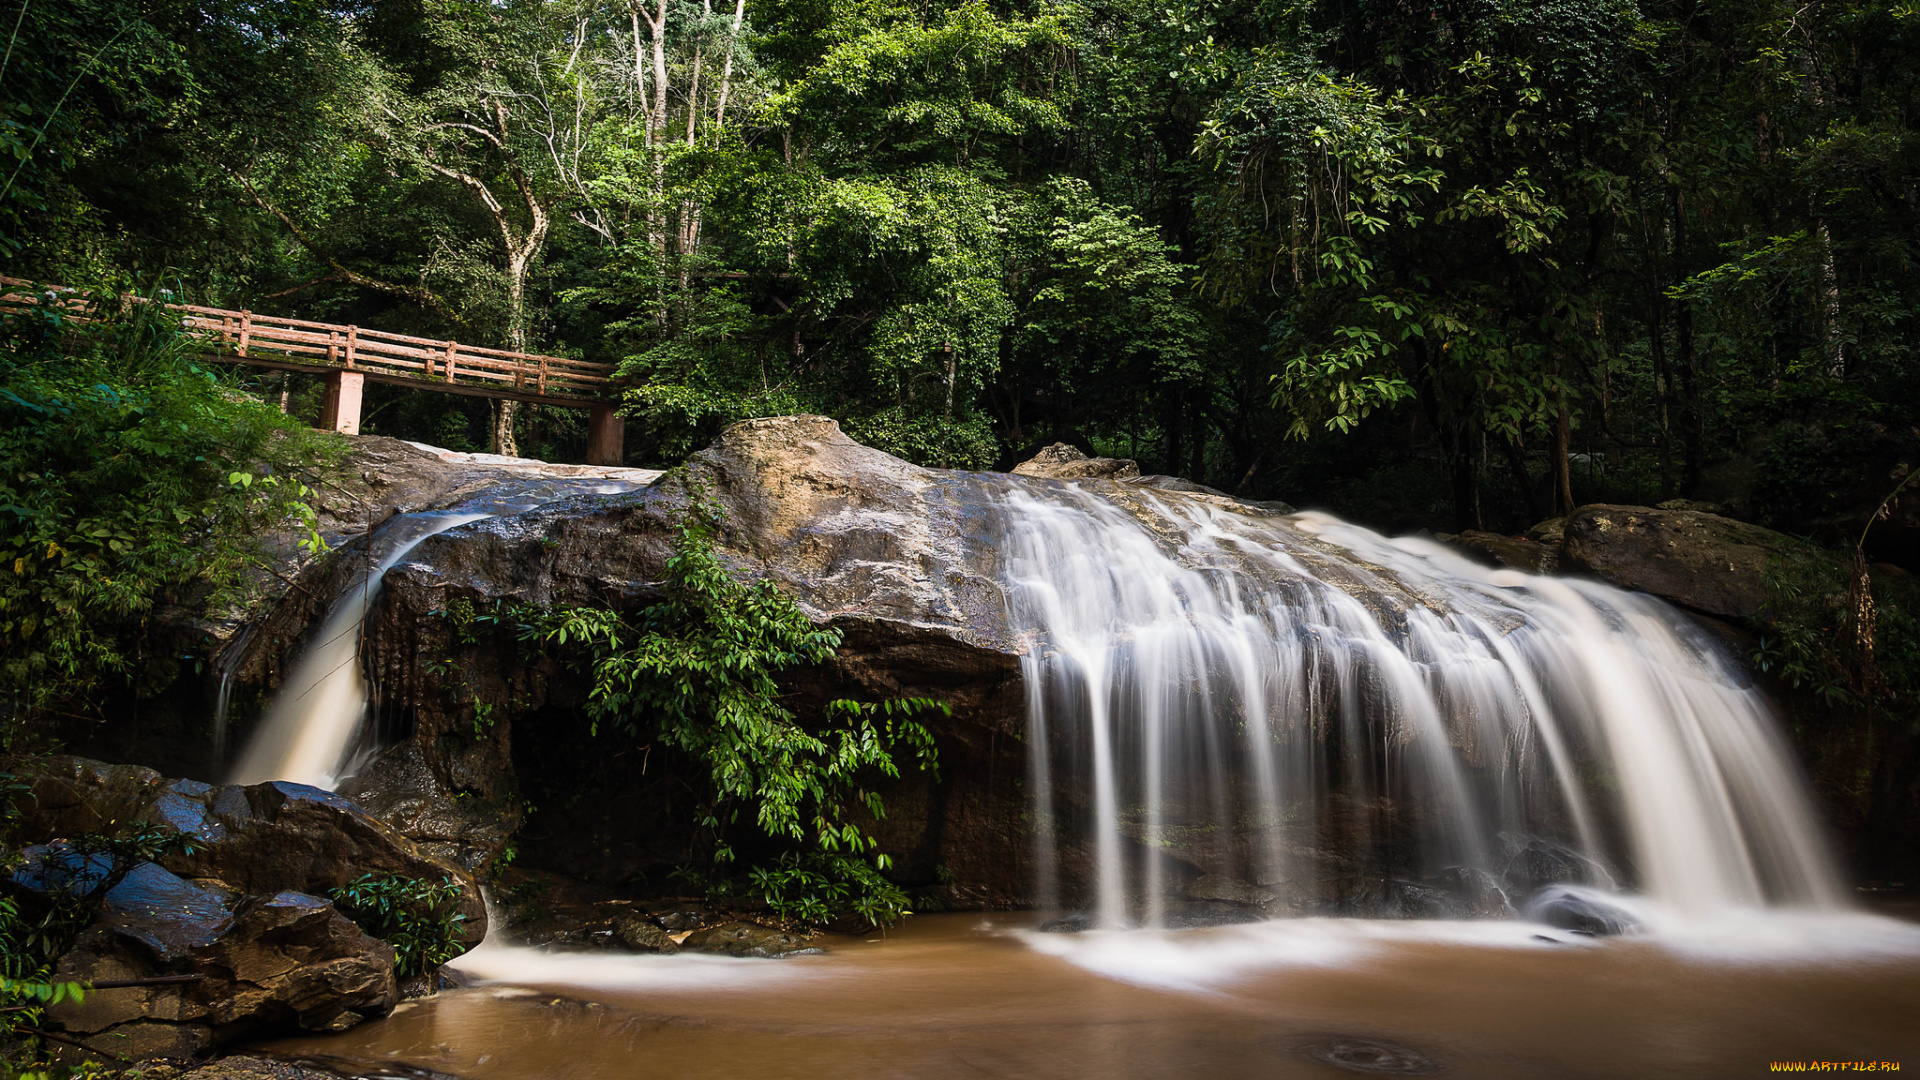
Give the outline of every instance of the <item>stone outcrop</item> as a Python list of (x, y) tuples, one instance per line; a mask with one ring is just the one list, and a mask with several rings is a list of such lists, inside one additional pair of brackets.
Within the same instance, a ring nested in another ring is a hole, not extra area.
[(1762, 527), (1695, 510), (1671, 510), (1601, 504), (1581, 507), (1565, 521), (1561, 557), (1565, 570), (1591, 573), (1623, 588), (1649, 592), (1696, 611), (1721, 618), (1752, 618), (1767, 604), (1766, 576), (1784, 560), (1832, 559), (1810, 545)]
[(1054, 443), (1042, 449), (1032, 458), (1014, 467), (1011, 472), (1017, 475), (1056, 479), (1102, 479), (1117, 480), (1140, 477), (1139, 465), (1134, 460), (1091, 457), (1067, 443)]
[(398, 874), (425, 880), (451, 879), (461, 887), (462, 938), (471, 946), (483, 939), (488, 921), (478, 886), (462, 868), (434, 858), (386, 824), (338, 795), (304, 785), (280, 782), (217, 787), (191, 780), (173, 780), (140, 766), (106, 764), (75, 756), (50, 759), (28, 778), (29, 789), (19, 801), (22, 836), (49, 838), (105, 831), (115, 823), (150, 822), (194, 836), (193, 851), (166, 856), (165, 868), (186, 878), (216, 880), (243, 894), (272, 894), (284, 891), (323, 895), (366, 874)]
[[(1017, 647), (1006, 632), (1003, 595), (990, 575), (995, 539), (985, 514), (994, 481), (974, 474), (923, 469), (854, 442), (826, 417), (788, 417), (742, 422), (661, 483), (624, 495), (594, 498), (463, 526), (425, 541), (388, 574), (367, 630), (374, 671), (388, 700), (411, 710), (415, 735), (352, 784), (355, 791), (437, 853), (477, 867), (498, 848), (483, 823), (442, 813), (447, 806), (494, 807), (527, 790), (548, 816), (538, 846), (522, 843), (521, 854), (545, 869), (603, 880), (640, 872), (663, 875), (684, 859), (685, 837), (660, 824), (675, 812), (649, 784), (636, 791), (630, 776), (663, 767), (660, 756), (623, 758), (624, 739), (590, 739), (578, 714), (585, 688), (576, 672), (524, 654), (508, 634), (471, 647), (454, 640), (448, 620), (435, 614), (462, 603), (484, 612), (501, 603), (631, 609), (654, 602), (681, 516), (697, 498), (719, 509), (721, 557), (744, 576), (774, 580), (811, 618), (840, 630), (844, 647), (825, 669), (794, 673), (791, 688), (801, 708), (836, 698), (933, 697), (950, 703), (955, 718), (941, 723), (942, 785), (912, 772), (895, 787), (876, 830), (909, 874), (932, 880), (939, 865), (966, 882), (991, 882), (998, 902), (1009, 902), (1030, 846), (1020, 834), (1017, 786), (1025, 718)], [(461, 669), (457, 677), (423, 671), (422, 655), (451, 658)], [(490, 726), (475, 725), (474, 700), (499, 703)], [(604, 793), (586, 800), (557, 792), (584, 788)], [(630, 823), (607, 833), (607, 814)]]
[(101, 988), (51, 1008), (48, 1017), (71, 1036), (97, 1050), (128, 1058), (197, 1056), (238, 1040), (301, 1030), (325, 1030), (342, 1020), (386, 1015), (397, 1001), (393, 948), (367, 935), (323, 898), (291, 891), (237, 898), (184, 880), (150, 863), (136, 869), (107, 896), (105, 914), (60, 960), (55, 977), (101, 984), (130, 981), (138, 985)]
[[(36, 895), (104, 893), (100, 917), (59, 961), (57, 977), (111, 985), (54, 1007), (48, 1016), (76, 1040), (121, 1057), (193, 1056), (239, 1040), (299, 1030), (322, 1030), (391, 1011), (397, 998), (394, 949), (364, 932), (325, 897), (329, 891), (369, 873), (456, 880), (463, 888), (465, 939), (472, 945), (485, 933), (486, 917), (477, 886), (461, 869), (426, 856), (400, 835), (335, 794), (285, 782), (222, 787), (164, 777), (150, 769), (65, 757), (43, 762), (26, 778), (17, 833), (32, 841), (7, 886), (31, 904)], [(149, 826), (176, 830), (191, 837), (190, 847), (126, 868), (116, 884), (109, 859), (61, 839)]]
[(1540, 574), (1553, 573), (1559, 566), (1559, 543), (1549, 544), (1523, 536), (1508, 536), (1489, 532), (1469, 530), (1454, 534), (1441, 534), (1436, 539), (1480, 562)]

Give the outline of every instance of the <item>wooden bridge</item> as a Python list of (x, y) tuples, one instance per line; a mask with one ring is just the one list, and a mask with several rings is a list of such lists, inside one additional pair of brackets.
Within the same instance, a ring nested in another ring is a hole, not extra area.
[[(613, 365), (488, 348), (363, 328), (191, 305), (167, 304), (166, 308), (182, 315), (182, 324), (207, 360), (319, 375), (327, 386), (321, 426), (349, 434), (358, 434), (364, 383), (373, 381), (449, 393), (590, 409), (587, 457), (589, 465), (621, 465), (624, 429), (613, 385)], [(77, 321), (85, 321), (90, 301), (77, 290), (0, 276), (0, 306), (56, 305)]]

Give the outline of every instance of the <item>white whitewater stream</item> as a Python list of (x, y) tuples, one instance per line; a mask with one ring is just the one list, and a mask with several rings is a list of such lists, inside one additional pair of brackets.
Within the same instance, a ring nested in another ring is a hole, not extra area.
[(1182, 875), (1202, 871), (1311, 901), (1351, 887), (1309, 856), (1330, 835), (1381, 855), (1395, 873), (1413, 878), (1461, 866), (1499, 875), (1517, 847), (1537, 838), (1613, 868), (1666, 909), (1689, 914), (1768, 905), (1841, 906), (1837, 875), (1800, 776), (1759, 693), (1718, 643), (1663, 602), (1589, 581), (1483, 568), (1428, 540), (1390, 539), (1324, 515), (1265, 516), (1144, 489), (1120, 502), (1068, 485), (1013, 484), (1006, 496), (1003, 565), (1013, 626), (1027, 642), (1031, 773), (1045, 873), (1066, 860), (1061, 838), (1076, 833), (1092, 856), (1090, 889), (1041, 882), (1055, 901), (1090, 906), (1103, 926), (1159, 925)]
[(333, 789), (354, 757), (353, 750), (365, 724), (370, 694), (359, 658), (364, 619), (385, 573), (428, 537), (494, 515), (475, 511), (457, 513), (404, 515), (383, 526), (375, 541), (379, 553), (331, 608), (314, 638), (291, 671), (230, 774), (229, 782), (243, 784), (280, 780)]
[[(995, 555), (1011, 628), (1023, 646), (1040, 899), (1050, 907), (1086, 907), (1102, 927), (1177, 925), (1196, 875), (1271, 898), (1268, 911), (1336, 915), (1409, 912), (1397, 896), (1467, 872), (1498, 882), (1520, 851), (1546, 850), (1589, 870), (1575, 885), (1624, 887), (1670, 911), (1691, 915), (1759, 907), (1842, 908), (1844, 895), (1801, 779), (1761, 696), (1719, 644), (1667, 604), (1596, 583), (1479, 567), (1427, 540), (1392, 540), (1321, 514), (1278, 516), (1129, 485), (1116, 496), (1067, 484), (994, 477), (990, 487), (1001, 540)], [(235, 783), (283, 779), (332, 788), (356, 759), (369, 699), (359, 660), (361, 624), (385, 573), (432, 535), (581, 492), (630, 490), (633, 482), (578, 477), (515, 487), (444, 513), (397, 517), (372, 537), (365, 570), (333, 606), (232, 771)]]
[[(333, 789), (373, 751), (368, 722), (369, 688), (359, 660), (363, 625), (385, 574), (429, 538), (469, 523), (534, 509), (568, 496), (628, 492), (659, 476), (651, 470), (594, 470), (491, 455), (458, 454), (420, 446), (452, 461), (503, 466), (503, 476), (496, 490), (450, 511), (397, 515), (378, 528), (359, 557), (367, 562), (332, 607), (284, 681), (229, 774), (228, 782), (243, 784), (280, 780)], [(225, 739), (227, 676), (223, 676), (215, 737)]]

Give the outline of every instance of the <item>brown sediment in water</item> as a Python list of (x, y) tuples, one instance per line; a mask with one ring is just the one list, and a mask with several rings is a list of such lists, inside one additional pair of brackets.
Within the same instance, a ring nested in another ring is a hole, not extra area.
[[(1313, 962), (1244, 967), (1237, 977), (1175, 987), (1102, 976), (1062, 955), (1101, 945), (1046, 936), (1041, 950), (1010, 931), (1020, 922), (951, 915), (918, 917), (885, 937), (838, 939), (829, 955), (778, 961), (711, 961), (682, 957), (587, 957), (578, 979), (529, 963), (522, 989), (487, 986), (445, 993), (339, 1035), (276, 1042), (265, 1050), (391, 1067), (402, 1063), (472, 1080), (543, 1078), (1017, 1077), (1021, 1078), (1312, 1077), (1433, 1074), (1478, 1077), (1731, 1077), (1764, 1074), (1775, 1061), (1903, 1061), (1920, 1069), (1920, 961), (1909, 932), (1899, 953), (1824, 955), (1817, 949), (1766, 961), (1756, 951), (1686, 956), (1654, 940), (1534, 942), (1518, 924), (1504, 944), (1419, 936), (1418, 930), (1329, 928), (1330, 941), (1352, 932), (1365, 947), (1322, 954)], [(1232, 952), (1247, 931), (1222, 929), (1158, 939), (1177, 951), (1212, 944)]]

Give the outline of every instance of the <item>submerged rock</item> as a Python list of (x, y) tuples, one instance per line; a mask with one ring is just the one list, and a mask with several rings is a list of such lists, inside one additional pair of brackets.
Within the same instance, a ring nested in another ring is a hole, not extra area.
[(1510, 895), (1530, 896), (1546, 886), (1565, 884), (1587, 885), (1611, 891), (1619, 888), (1615, 876), (1600, 863), (1563, 845), (1541, 838), (1502, 834), (1501, 839), (1509, 851), (1509, 860), (1502, 879)]
[(1582, 891), (1563, 887), (1549, 887), (1529, 901), (1526, 907), (1526, 917), (1557, 928), (1595, 936), (1613, 936), (1629, 932), (1637, 927), (1638, 921), (1626, 911)]
[(810, 942), (805, 936), (744, 922), (733, 922), (692, 933), (681, 943), (684, 949), (695, 952), (714, 953), (743, 958), (774, 958), (825, 953), (825, 948)]
[(1079, 933), (1097, 928), (1099, 924), (1098, 916), (1091, 912), (1081, 911), (1066, 914), (1049, 919), (1041, 923), (1038, 929), (1042, 932), (1051, 933)]
[(677, 953), (681, 947), (660, 925), (641, 915), (633, 913), (624, 913), (614, 919), (613, 934), (620, 944), (633, 951), (666, 954)]
[(1443, 869), (1431, 879), (1433, 884), (1451, 897), (1461, 915), (1468, 918), (1510, 918), (1516, 914), (1508, 894), (1498, 878), (1486, 870), (1473, 867), (1457, 866)]

